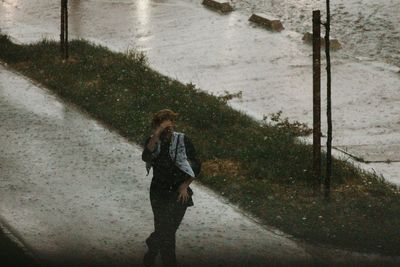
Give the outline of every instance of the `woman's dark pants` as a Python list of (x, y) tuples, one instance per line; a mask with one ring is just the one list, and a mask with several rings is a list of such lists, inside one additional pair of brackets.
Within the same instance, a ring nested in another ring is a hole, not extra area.
[(178, 196), (176, 192), (158, 188), (152, 185), (150, 188), (150, 199), (154, 217), (154, 225), (155, 231), (145, 240), (149, 248), (148, 257), (154, 257), (160, 252), (162, 259), (164, 267), (176, 266), (175, 241), (175, 234), (185, 214), (187, 207), (176, 201)]

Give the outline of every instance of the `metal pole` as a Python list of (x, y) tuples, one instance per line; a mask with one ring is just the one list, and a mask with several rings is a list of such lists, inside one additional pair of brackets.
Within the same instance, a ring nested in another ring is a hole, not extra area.
[(60, 32), (60, 51), (62, 56), (64, 56), (64, 15), (65, 17), (64, 10), (64, 1), (66, 0), (61, 0), (61, 15)]
[(327, 163), (325, 185), (325, 197), (328, 201), (330, 197), (330, 187), (332, 171), (332, 158), (331, 154), (332, 138), (332, 126), (331, 103), (331, 69), (330, 46), (330, 1), (326, 0), (327, 18), (326, 25), (325, 45), (326, 49), (325, 50), (326, 54), (327, 66), (326, 68), (327, 72), (327, 120), (328, 124), (327, 135)]
[(320, 10), (315, 10), (317, 11), (313, 11), (313, 171), (315, 187), (314, 189), (315, 191), (319, 190), (322, 181), (321, 180), (321, 51), (320, 53), (321, 45), (321, 39), (320, 35), (321, 29), (321, 17)]
[(65, 58), (68, 59), (69, 57), (69, 51), (68, 34), (68, 0), (65, 0)]

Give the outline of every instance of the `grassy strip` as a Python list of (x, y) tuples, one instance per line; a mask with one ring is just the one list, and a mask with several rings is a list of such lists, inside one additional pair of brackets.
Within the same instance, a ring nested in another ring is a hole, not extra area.
[(229, 107), (224, 98), (214, 96), (201, 91), (191, 84), (183, 84), (150, 69), (143, 54), (134, 51), (125, 54), (113, 52), (104, 47), (94, 45), (81, 40), (71, 41), (70, 46), (71, 59), (66, 62), (60, 59), (58, 43), (45, 40), (31, 45), (15, 45), (5, 36), (0, 36), (0, 58), (12, 67), (49, 88), (65, 99), (77, 104), (133, 141), (142, 144), (151, 131), (149, 124), (152, 114), (162, 108), (170, 108), (182, 114), (177, 123), (177, 130), (185, 132), (192, 138), (203, 162), (203, 171), (199, 181), (212, 188), (243, 208), (259, 217), (266, 223), (307, 241), (332, 245), (343, 248), (397, 255), (400, 250), (400, 201), (398, 189), (385, 183), (382, 178), (366, 173), (347, 162), (335, 159), (331, 203), (325, 203), (320, 196), (314, 196), (311, 187), (312, 147), (295, 141), (300, 129), (287, 121), (274, 126), (268, 123), (257, 122), (246, 115)]

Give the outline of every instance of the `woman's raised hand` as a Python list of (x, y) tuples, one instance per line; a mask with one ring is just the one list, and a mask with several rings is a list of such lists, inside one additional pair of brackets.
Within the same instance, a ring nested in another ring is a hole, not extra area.
[(164, 130), (165, 129), (169, 127), (172, 127), (172, 121), (170, 120), (166, 120), (164, 121), (156, 128), (155, 133), (156, 135), (160, 136), (161, 134)]

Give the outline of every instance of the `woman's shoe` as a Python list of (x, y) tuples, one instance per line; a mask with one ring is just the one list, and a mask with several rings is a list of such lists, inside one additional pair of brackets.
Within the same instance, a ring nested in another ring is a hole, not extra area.
[(143, 258), (143, 263), (145, 267), (150, 267), (154, 265), (156, 258), (156, 257), (158, 253), (151, 250), (148, 250), (145, 254)]
[(151, 239), (150, 237), (145, 240), (145, 242), (148, 246), (148, 250), (145, 254), (143, 258), (143, 263), (145, 267), (150, 267), (154, 265), (156, 258), (158, 254), (158, 250), (153, 247), (155, 245), (151, 244)]
[(177, 262), (175, 257), (168, 255), (170, 256), (162, 255), (161, 254), (163, 265), (163, 267), (177, 267)]

